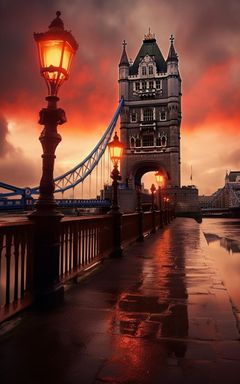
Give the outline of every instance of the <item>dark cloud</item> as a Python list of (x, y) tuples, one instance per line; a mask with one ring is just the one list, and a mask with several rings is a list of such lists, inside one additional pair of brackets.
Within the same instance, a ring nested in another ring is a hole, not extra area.
[(27, 158), (22, 151), (22, 150), (12, 145), (8, 140), (9, 131), (8, 126), (7, 120), (2, 116), (0, 116), (0, 180), (15, 185), (22, 186), (22, 181), (24, 177), (24, 182), (30, 185), (34, 184), (39, 177), (38, 173), (39, 173), (38, 167), (35, 161)]
[[(209, 67), (227, 60), (239, 52), (237, 41), (240, 36), (240, 26), (238, 18), (240, 11), (240, 2), (236, 0), (217, 0), (204, 0), (200, 2), (196, 0), (187, 0), (183, 1), (175, 0), (165, 1), (151, 0), (147, 2), (143, 0), (120, 1), (116, 0), (73, 0), (69, 1), (45, 0), (26, 0), (22, 2), (5, 1), (0, 0), (0, 24), (1, 32), (0, 37), (1, 60), (0, 84), (5, 91), (0, 95), (0, 105), (10, 104), (13, 109), (16, 103), (31, 107), (36, 108), (42, 95), (46, 92), (43, 83), (39, 77), (36, 49), (33, 40), (33, 32), (46, 30), (57, 9), (61, 10), (66, 29), (71, 29), (79, 44), (79, 48), (72, 71), (71, 78), (77, 77), (77, 81), (70, 81), (64, 85), (64, 97), (66, 101), (66, 108), (76, 109), (82, 113), (87, 112), (92, 108), (90, 104), (92, 94), (97, 93), (100, 97), (111, 101), (109, 107), (113, 111), (117, 98), (117, 80), (118, 62), (121, 52), (121, 41), (125, 38), (129, 43), (128, 50), (129, 56), (134, 57), (139, 49), (143, 35), (150, 24), (157, 36), (163, 53), (167, 55), (169, 34), (173, 32), (176, 36), (176, 47), (180, 57), (181, 70), (183, 81), (183, 90), (187, 93)], [(86, 74), (87, 82), (82, 78), (81, 73)], [(99, 119), (104, 118), (104, 114), (100, 114)]]
[[(33, 39), (33, 32), (41, 32), (47, 29), (57, 10), (61, 10), (66, 29), (70, 29), (78, 42), (79, 46), (69, 79), (60, 90), (61, 106), (66, 109), (68, 121), (63, 130), (95, 131), (109, 122), (118, 100), (118, 64), (121, 53), (121, 40), (126, 39), (128, 43), (127, 50), (129, 57), (134, 58), (140, 48), (143, 36), (147, 32), (149, 25), (156, 35), (158, 43), (165, 58), (169, 48), (169, 37), (172, 32), (175, 36), (175, 46), (179, 55), (183, 92), (183, 130), (199, 129), (202, 124), (220, 121), (222, 126), (225, 120), (229, 132), (237, 132), (239, 119), (238, 106), (240, 102), (239, 66), (240, 58), (239, 48), (240, 34), (239, 16), (240, 12), (240, 0), (161, 0), (130, 0), (126, 1), (114, 0), (28, 0), (22, 1), (0, 0), (0, 43), (1, 61), (0, 82), (2, 90), (0, 94), (0, 111), (9, 119), (13, 119), (17, 123), (26, 119), (36, 122), (38, 110), (44, 105), (45, 85), (39, 74), (36, 49)], [(5, 153), (11, 149), (2, 128), (0, 138), (5, 143), (0, 153)]]

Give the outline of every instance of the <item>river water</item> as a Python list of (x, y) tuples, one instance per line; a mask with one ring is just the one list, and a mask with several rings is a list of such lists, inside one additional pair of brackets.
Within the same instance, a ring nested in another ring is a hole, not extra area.
[(204, 218), (201, 227), (207, 241), (209, 253), (214, 260), (219, 271), (219, 274), (231, 298), (233, 304), (239, 313), (240, 309), (240, 219), (220, 218)]

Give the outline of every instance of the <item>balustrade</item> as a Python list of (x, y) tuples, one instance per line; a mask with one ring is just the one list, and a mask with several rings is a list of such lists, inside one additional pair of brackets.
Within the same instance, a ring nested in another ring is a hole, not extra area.
[[(34, 284), (36, 273), (34, 270), (34, 235), (35, 227), (33, 223), (29, 222), (16, 223), (2, 224), (0, 227), (0, 322), (18, 311), (31, 304), (34, 300)], [(86, 270), (99, 263), (114, 252), (114, 221), (112, 215), (97, 215), (99, 216), (85, 217), (64, 218), (60, 224), (60, 234), (59, 275), (62, 283), (77, 276)], [(158, 229), (162, 226), (162, 217), (159, 211), (153, 212), (139, 212), (122, 215), (122, 225), (121, 230), (122, 246), (125, 247), (129, 244), (137, 240), (142, 236), (154, 232), (154, 223)], [(139, 227), (139, 220), (141, 214), (143, 225)], [(144, 233), (139, 233), (140, 229)]]
[(113, 235), (112, 216), (103, 215), (101, 216), (66, 219), (61, 222), (60, 243), (60, 251), (59, 264), (60, 278), (64, 281), (77, 275), (82, 271), (101, 260), (106, 256), (110, 254), (113, 248)]
[(0, 226), (0, 319), (4, 319), (32, 302), (33, 298), (32, 294), (34, 278), (33, 273), (33, 244), (34, 236), (33, 225), (27, 222), (25, 223), (11, 224)]

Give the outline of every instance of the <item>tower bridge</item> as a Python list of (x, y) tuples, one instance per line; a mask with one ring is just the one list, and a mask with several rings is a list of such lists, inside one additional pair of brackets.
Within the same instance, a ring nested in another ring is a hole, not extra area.
[(204, 215), (218, 215), (222, 214), (226, 215), (230, 214), (233, 215), (239, 214), (240, 210), (240, 171), (231, 171), (226, 173), (224, 187), (220, 188), (210, 196), (200, 196), (199, 201), (200, 199), (200, 204)]
[[(55, 149), (61, 139), (56, 126), (65, 122), (65, 112), (57, 107), (57, 90), (69, 73), (69, 66), (63, 58), (66, 50), (69, 64), (77, 49), (77, 43), (71, 33), (65, 30), (59, 10), (46, 33), (34, 34), (39, 47), (40, 67), (49, 89), (48, 106), (41, 110), (41, 124), (45, 126), (39, 138), (43, 148), (43, 170), (40, 186), (23, 188), (0, 182), (0, 188), (7, 190), (0, 196), (0, 203), (16, 205), (20, 202), (31, 205), (37, 197), (35, 210), (21, 220), (19, 215), (0, 222), (0, 324), (1, 359), (0, 368), (2, 382), (16, 382), (16, 376), (21, 384), (46, 382), (73, 383), (113, 382), (128, 383), (188, 382), (193, 380), (227, 382), (233, 370), (237, 381), (239, 364), (239, 332), (236, 309), (213, 261), (206, 251), (206, 243), (198, 223), (188, 218), (178, 218), (172, 223), (178, 209), (188, 214), (197, 207), (198, 193), (195, 187), (180, 187), (180, 161), (181, 81), (178, 69), (178, 59), (171, 36), (169, 53), (166, 61), (157, 45), (155, 37), (149, 30), (134, 62), (129, 63), (124, 42), (119, 69), (120, 102), (109, 126), (96, 146), (85, 159), (72, 169), (53, 180)], [(97, 195), (105, 179), (107, 145), (113, 165), (111, 176), (113, 183), (102, 189), (102, 199), (54, 199), (54, 184), (56, 196), (86, 185), (87, 180), (90, 195), (92, 176), (96, 176), (94, 188)], [(63, 217), (57, 205), (86, 204), (90, 206), (110, 204), (105, 198), (108, 191), (112, 200), (110, 214), (76, 217)], [(156, 207), (156, 187), (152, 185), (150, 194), (143, 194), (141, 178), (148, 171), (155, 171), (158, 185), (158, 207)], [(122, 143), (117, 136), (109, 143), (119, 117)], [(76, 283), (83, 274), (89, 275), (92, 270), (94, 274), (78, 287)], [(142, 211), (141, 199), (151, 206), (151, 211)], [(60, 44), (59, 66), (55, 55), (42, 53), (56, 52)], [(121, 158), (122, 183), (117, 164)], [(55, 309), (62, 301), (67, 290), (65, 304)], [(10, 319), (21, 310), (21, 316)], [(31, 311), (22, 311), (31, 305)], [(126, 153), (122, 159), (123, 146)], [(167, 184), (162, 188), (164, 178)], [(127, 207), (132, 213), (126, 213)]]
[[(168, 54), (165, 59), (158, 45), (154, 34), (150, 31), (145, 35), (141, 46), (133, 62), (129, 62), (125, 40), (119, 64), (119, 104), (109, 125), (97, 144), (87, 157), (73, 168), (54, 179), (55, 185), (55, 194), (60, 206), (77, 207), (102, 206), (107, 207), (111, 199), (112, 191), (109, 185), (109, 156), (107, 148), (117, 124), (118, 119), (120, 116), (120, 135), (124, 148), (124, 155), (121, 161), (121, 174), (122, 178), (119, 190), (119, 198), (122, 212), (134, 212), (137, 204), (137, 196), (136, 191), (141, 185), (142, 176), (151, 171), (161, 172), (165, 179), (165, 186), (176, 209), (186, 211), (198, 211), (196, 196), (197, 190), (181, 188), (180, 173), (180, 136), (181, 114), (181, 78), (179, 70), (179, 60), (175, 49), (173, 36), (171, 36)], [(29, 187), (20, 187), (0, 182), (0, 188), (6, 190), (0, 194), (0, 210), (11, 209), (21, 209), (32, 206), (39, 193), (39, 186)], [(150, 201), (150, 195), (144, 195), (142, 190), (142, 201)], [(65, 195), (68, 191), (72, 196), (67, 201)], [(73, 198), (77, 195), (78, 199)]]
[(119, 66), (119, 96), (124, 98), (124, 105), (121, 112), (120, 121), (121, 138), (125, 148), (125, 154), (121, 165), (123, 181), (132, 189), (141, 184), (141, 177), (148, 172), (161, 170), (167, 181), (167, 186), (180, 186), (180, 135), (181, 113), (181, 79), (178, 66), (178, 58), (174, 46), (174, 40), (171, 35), (169, 52), (166, 60), (165, 60), (153, 34), (149, 31), (145, 36), (141, 47), (133, 63), (129, 63), (125, 42)]

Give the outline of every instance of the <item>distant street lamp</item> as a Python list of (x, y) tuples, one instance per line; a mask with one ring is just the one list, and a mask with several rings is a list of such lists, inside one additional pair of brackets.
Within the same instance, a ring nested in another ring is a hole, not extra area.
[(137, 212), (141, 212), (142, 210), (141, 195), (141, 185), (137, 185), (136, 187), (137, 197)]
[(155, 176), (157, 185), (158, 185), (159, 201), (159, 209), (161, 212), (162, 208), (162, 189), (164, 186), (165, 182), (163, 174), (159, 171), (155, 174)]
[(112, 162), (114, 167), (111, 174), (111, 177), (113, 181), (112, 185), (113, 187), (113, 197), (111, 211), (113, 212), (117, 212), (119, 211), (118, 198), (118, 183), (121, 179), (120, 173), (118, 169), (118, 166), (123, 154), (124, 145), (120, 142), (116, 132), (115, 131), (115, 135), (113, 139), (108, 145), (110, 156), (110, 158)]
[(155, 196), (156, 188), (154, 184), (152, 184), (150, 189), (151, 193), (151, 210), (154, 211), (154, 204)]
[(166, 196), (166, 201), (165, 199), (166, 205), (166, 220), (168, 224), (170, 221), (170, 200), (169, 196)]
[(160, 220), (160, 227), (164, 226), (163, 225), (164, 220), (163, 219), (162, 202), (162, 188), (164, 187), (165, 181), (163, 174), (159, 171), (155, 174), (155, 175), (157, 186), (158, 184), (158, 198), (159, 202)]
[(58, 91), (63, 82), (68, 79), (73, 57), (79, 46), (70, 32), (65, 30), (63, 22), (60, 18), (61, 12), (56, 12), (57, 17), (51, 22), (48, 32), (40, 33), (34, 33), (34, 38), (37, 44), (41, 76), (42, 74), (48, 87), (47, 108), (43, 108), (40, 112), (39, 124), (45, 125), (39, 139), (42, 145), (43, 150), (42, 161), (42, 175), (39, 190), (39, 198), (36, 204), (36, 209), (29, 217), (35, 222), (36, 228), (36, 237), (35, 248), (36, 260), (35, 264), (36, 286), (36, 291), (37, 297), (44, 305), (48, 302), (54, 301), (63, 294), (63, 288), (59, 282), (59, 239), (60, 221), (63, 215), (58, 211), (56, 202), (54, 198), (54, 193), (55, 187), (53, 177), (54, 168), (55, 152), (57, 146), (61, 140), (61, 136), (57, 131), (57, 126), (66, 122), (66, 118), (64, 110), (56, 107), (59, 99), (57, 96)]
[(121, 228), (122, 214), (120, 213), (118, 201), (118, 183), (121, 179), (120, 173), (118, 169), (118, 165), (121, 159), (123, 154), (124, 146), (119, 140), (116, 132), (113, 140), (108, 145), (110, 157), (114, 167), (111, 174), (112, 182), (113, 193), (112, 204), (111, 209), (109, 213), (113, 215), (113, 248), (112, 257), (119, 257), (122, 255), (121, 238)]
[(152, 184), (150, 189), (151, 193), (151, 206), (152, 216), (152, 220), (153, 226), (152, 224), (152, 229), (151, 233), (155, 233), (156, 231), (156, 217), (155, 206), (154, 202), (155, 198), (156, 188), (154, 184)]

